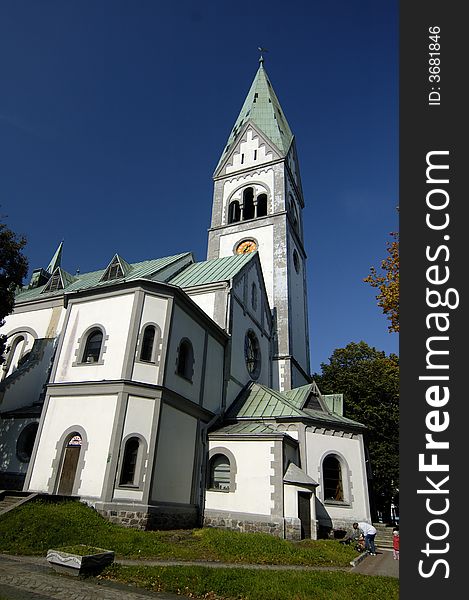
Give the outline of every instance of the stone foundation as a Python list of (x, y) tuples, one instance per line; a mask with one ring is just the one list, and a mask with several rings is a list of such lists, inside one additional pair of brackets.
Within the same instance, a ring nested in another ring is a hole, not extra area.
[(96, 503), (94, 507), (103, 517), (111, 522), (127, 527), (142, 530), (159, 530), (182, 529), (189, 529), (200, 526), (199, 516), (197, 507), (166, 506), (130, 505), (109, 503), (109, 504)]
[(301, 532), (301, 521), (299, 518), (291, 517), (285, 517), (285, 539), (293, 541), (298, 541), (302, 539)]
[(263, 515), (248, 515), (231, 513), (211, 512), (206, 511), (203, 522), (204, 527), (210, 527), (228, 529), (234, 531), (253, 533), (258, 532), (267, 533), (283, 539), (285, 535), (284, 528), (284, 520), (281, 518), (274, 518), (268, 519)]

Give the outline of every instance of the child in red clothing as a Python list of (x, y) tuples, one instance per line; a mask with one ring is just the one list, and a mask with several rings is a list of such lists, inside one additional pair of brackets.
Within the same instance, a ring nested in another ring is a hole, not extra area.
[(399, 531), (396, 527), (393, 531), (393, 556), (394, 560), (399, 560), (399, 546), (400, 540)]

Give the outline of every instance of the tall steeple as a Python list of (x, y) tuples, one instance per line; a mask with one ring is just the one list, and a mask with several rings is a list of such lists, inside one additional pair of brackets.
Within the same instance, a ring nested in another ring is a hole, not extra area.
[(211, 226), (209, 230), (208, 259), (232, 255), (232, 253), (258, 250), (270, 305), (276, 325), (276, 336), (272, 350), (274, 364), (272, 385), (280, 390), (287, 390), (309, 381), (309, 351), (305, 264), (306, 256), (303, 243), (302, 212), (304, 203), (294, 137), (268, 76), (261, 57), (260, 64), (214, 173), (214, 194)]
[(293, 135), (264, 67), (264, 62), (262, 58), (259, 67), (234, 126), (230, 134), (226, 145), (219, 162), (217, 169), (223, 161), (239, 134), (243, 126), (248, 120), (258, 128), (275, 147), (281, 156), (286, 157), (292, 143)]

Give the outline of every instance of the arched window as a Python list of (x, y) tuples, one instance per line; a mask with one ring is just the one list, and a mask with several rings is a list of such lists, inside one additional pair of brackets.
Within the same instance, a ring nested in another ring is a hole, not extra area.
[(228, 213), (228, 223), (230, 224), (232, 223), (239, 222), (241, 217), (241, 213), (240, 208), (239, 201), (235, 200), (229, 204)]
[(89, 332), (87, 337), (85, 346), (82, 358), (82, 363), (93, 363), (98, 362), (101, 354), (101, 350), (103, 341), (103, 332), (99, 329), (94, 329)]
[(178, 349), (177, 364), (176, 373), (181, 376), (189, 380), (192, 380), (194, 368), (194, 357), (193, 348), (191, 342), (187, 338), (183, 338), (180, 343)]
[(251, 290), (251, 304), (254, 311), (258, 310), (257, 309), (257, 287), (255, 283), (252, 283)]
[(267, 195), (265, 194), (260, 194), (257, 198), (257, 217), (267, 216)]
[(131, 437), (126, 441), (119, 483), (121, 485), (137, 485), (139, 481), (136, 481), (137, 469), (137, 465), (140, 446), (140, 440), (136, 437)]
[(324, 501), (344, 501), (344, 496), (342, 476), (342, 470), (340, 462), (334, 455), (328, 455), (323, 462), (323, 485)]
[(217, 490), (230, 491), (231, 487), (231, 470), (229, 458), (222, 454), (217, 454), (211, 458), (209, 465), (209, 480), (208, 485), (209, 489)]
[(147, 325), (144, 330), (143, 335), (140, 356), (140, 360), (147, 362), (154, 362), (154, 350), (156, 333), (156, 329), (154, 325)]
[(254, 191), (252, 187), (249, 187), (244, 190), (243, 195), (243, 220), (253, 219), (255, 215), (254, 198)]
[(16, 452), (18, 459), (22, 462), (30, 462), (31, 457), (38, 428), (38, 423), (31, 423), (26, 426), (21, 432), (19, 436), (17, 441)]
[(14, 372), (20, 365), (20, 362), (25, 344), (25, 339), (24, 335), (20, 335), (13, 339), (9, 349), (7, 347), (7, 356), (6, 365), (5, 369), (7, 376)]

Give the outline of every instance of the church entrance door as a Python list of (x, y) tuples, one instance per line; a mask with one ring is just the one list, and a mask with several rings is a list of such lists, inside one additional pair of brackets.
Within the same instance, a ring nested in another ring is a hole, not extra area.
[(78, 434), (74, 434), (69, 440), (65, 449), (63, 462), (57, 494), (61, 495), (65, 495), (67, 496), (72, 495), (81, 448), (82, 440)]
[(298, 492), (298, 516), (301, 522), (301, 539), (311, 539), (311, 494), (307, 492)]

